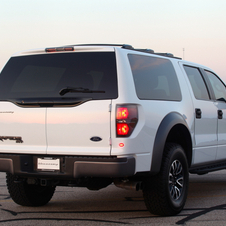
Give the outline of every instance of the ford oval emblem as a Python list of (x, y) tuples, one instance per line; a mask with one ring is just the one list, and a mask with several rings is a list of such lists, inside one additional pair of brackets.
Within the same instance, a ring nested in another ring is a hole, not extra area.
[(102, 140), (102, 138), (95, 136), (93, 137), (91, 137), (90, 140), (96, 142), (98, 142)]

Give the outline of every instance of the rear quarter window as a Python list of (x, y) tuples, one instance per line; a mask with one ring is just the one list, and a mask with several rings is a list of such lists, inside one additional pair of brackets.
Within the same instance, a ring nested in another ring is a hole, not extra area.
[(150, 56), (146, 56), (133, 54), (129, 54), (128, 57), (132, 71), (135, 86), (137, 95), (139, 99), (159, 100), (178, 101), (182, 100), (181, 93), (176, 73), (172, 64), (168, 59), (159, 58)]

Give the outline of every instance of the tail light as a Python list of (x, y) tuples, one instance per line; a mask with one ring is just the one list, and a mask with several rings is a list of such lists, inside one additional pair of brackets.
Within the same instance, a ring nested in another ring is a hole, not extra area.
[(137, 123), (138, 119), (138, 113), (137, 106), (135, 105), (118, 105), (116, 108), (116, 136), (119, 137), (129, 137), (132, 133)]

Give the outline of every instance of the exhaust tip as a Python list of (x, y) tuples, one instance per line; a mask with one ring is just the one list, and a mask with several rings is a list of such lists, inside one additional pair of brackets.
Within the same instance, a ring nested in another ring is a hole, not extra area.
[(143, 185), (142, 181), (121, 181), (115, 180), (117, 181), (114, 181), (115, 186), (119, 187), (120, 188), (129, 190), (138, 191), (143, 189)]

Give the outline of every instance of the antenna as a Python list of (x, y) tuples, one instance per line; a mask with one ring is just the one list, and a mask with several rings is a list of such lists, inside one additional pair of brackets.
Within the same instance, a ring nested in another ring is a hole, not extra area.
[(185, 48), (183, 48), (183, 60), (185, 60)]

